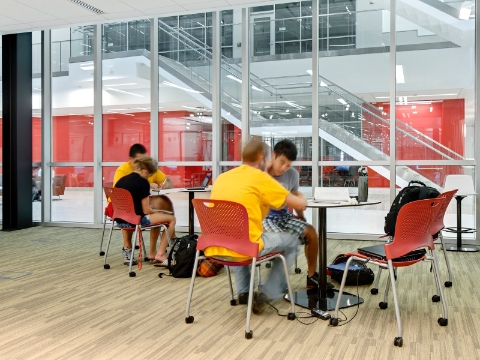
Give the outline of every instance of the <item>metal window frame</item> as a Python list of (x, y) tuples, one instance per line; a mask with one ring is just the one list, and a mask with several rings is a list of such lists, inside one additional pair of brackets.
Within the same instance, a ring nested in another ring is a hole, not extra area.
[(103, 159), (102, 151), (103, 135), (103, 113), (102, 90), (102, 60), (103, 56), (102, 47), (102, 38), (103, 24), (96, 24), (94, 27), (94, 82), (93, 81), (94, 89), (94, 126), (94, 160), (93, 164), (94, 176), (94, 217), (93, 221), (94, 225), (103, 223), (103, 188), (102, 190), (103, 180), (101, 163)]

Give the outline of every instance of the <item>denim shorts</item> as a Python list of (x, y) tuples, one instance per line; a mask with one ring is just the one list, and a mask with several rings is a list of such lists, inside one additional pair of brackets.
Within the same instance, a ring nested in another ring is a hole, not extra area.
[[(120, 228), (135, 228), (135, 225), (129, 223), (123, 222), (116, 222), (116, 225)], [(143, 216), (141, 219), (141, 225), (142, 227), (151, 225), (151, 223), (148, 216)]]

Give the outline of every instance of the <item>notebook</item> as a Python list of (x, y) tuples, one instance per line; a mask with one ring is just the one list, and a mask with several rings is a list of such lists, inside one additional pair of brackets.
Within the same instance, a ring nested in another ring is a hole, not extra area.
[(315, 190), (314, 198), (313, 202), (321, 202), (338, 204), (348, 202), (350, 201), (350, 198), (348, 188), (336, 187), (316, 187)]
[[(386, 258), (384, 244), (377, 245), (366, 247), (356, 249), (360, 254), (376, 259), (386, 261)], [(411, 261), (416, 260), (422, 257), (426, 254), (426, 250), (422, 248), (423, 249), (418, 249), (411, 252), (399, 258), (393, 260), (394, 262)]]

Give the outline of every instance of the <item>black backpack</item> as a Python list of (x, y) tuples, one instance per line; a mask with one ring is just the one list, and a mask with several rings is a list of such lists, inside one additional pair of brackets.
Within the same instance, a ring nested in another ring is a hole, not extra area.
[[(351, 269), (348, 270), (345, 285), (347, 286), (351, 286), (362, 285), (368, 285), (373, 283), (375, 277), (373, 271), (369, 268), (363, 262), (356, 260), (352, 260), (349, 266), (353, 266), (356, 268), (355, 270)], [(344, 272), (344, 270), (330, 269), (332, 279), (341, 284), (342, 279)], [(343, 254), (336, 257), (332, 264), (335, 265), (335, 264), (346, 263), (349, 258)]]
[[(417, 181), (410, 181), (407, 187), (403, 188), (398, 194), (394, 200), (392, 204), (389, 212), (385, 218), (384, 230), (386, 235), (394, 236), (396, 221), (400, 210), (402, 206), (408, 203), (413, 201), (422, 200), (430, 198), (437, 198), (440, 194), (438, 190), (434, 188), (426, 186), (423, 182)], [(411, 184), (418, 184), (421, 186), (415, 185)]]
[(172, 276), (176, 278), (190, 278), (192, 275), (195, 260), (196, 252), (196, 248), (198, 236), (193, 234), (194, 235), (187, 235), (183, 237), (175, 239), (174, 244), (169, 254), (168, 259), (168, 268)]

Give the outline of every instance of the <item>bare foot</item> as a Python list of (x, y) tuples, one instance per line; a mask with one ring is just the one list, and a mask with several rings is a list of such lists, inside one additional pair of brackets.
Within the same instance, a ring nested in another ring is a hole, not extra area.
[(165, 254), (162, 255), (156, 254), (154, 258), (157, 261), (161, 263), (162, 263), (168, 259), (168, 256)]

